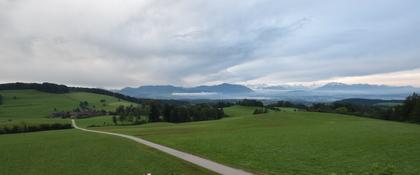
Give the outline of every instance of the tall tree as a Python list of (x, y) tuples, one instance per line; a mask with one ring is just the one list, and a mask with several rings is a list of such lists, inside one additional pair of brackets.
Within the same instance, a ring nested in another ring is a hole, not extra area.
[(118, 124), (117, 119), (117, 117), (116, 116), (112, 116), (112, 120), (115, 126), (116, 125)]
[(165, 104), (163, 108), (163, 112), (162, 113), (163, 117), (163, 121), (167, 121), (166, 122), (170, 121), (171, 111), (173, 110), (173, 106), (168, 104)]
[(156, 122), (160, 121), (160, 112), (157, 105), (153, 104), (152, 104), (150, 108), (149, 121), (152, 122)]
[(407, 97), (402, 106), (401, 113), (401, 114), (405, 120), (413, 121), (416, 122), (420, 122), (420, 95), (413, 93), (411, 96)]

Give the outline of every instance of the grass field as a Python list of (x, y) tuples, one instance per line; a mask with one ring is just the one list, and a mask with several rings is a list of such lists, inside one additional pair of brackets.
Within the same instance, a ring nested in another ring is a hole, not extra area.
[[(161, 144), (198, 155), (221, 163), (261, 174), (332, 174), (361, 174), (370, 170), (374, 164), (395, 166), (396, 174), (407, 175), (420, 175), (420, 125), (386, 121), (335, 114), (300, 112), (285, 107), (279, 112), (270, 111), (266, 114), (252, 115), (254, 107), (232, 106), (224, 110), (228, 117), (221, 120), (185, 123), (179, 124), (159, 123), (131, 126), (113, 126), (111, 116), (103, 116), (77, 120), (78, 126), (85, 127), (92, 125), (106, 126), (90, 128), (137, 136)], [(172, 157), (128, 140), (105, 135), (87, 133), (71, 129), (70, 130), (52, 131), (18, 134), (10, 134), (0, 135), (0, 174), (141, 174), (149, 171), (155, 174), (207, 174), (211, 173)], [(43, 118), (50, 114), (54, 108), (58, 110), (71, 110), (78, 106), (80, 101), (86, 101), (100, 109), (113, 109), (121, 104), (126, 105), (131, 104), (112, 97), (86, 93), (52, 94), (29, 90), (0, 91), (5, 98), (4, 104), (0, 106), (0, 125), (26, 122), (30, 123), (69, 122), (69, 120)], [(104, 105), (100, 102), (103, 98), (106, 101)]]
[[(94, 175), (113, 174), (143, 174), (147, 172), (154, 174), (215, 174), (208, 171), (168, 155), (134, 142), (121, 138), (99, 134), (94, 134), (71, 129), (67, 130), (34, 132), (30, 133), (8, 134), (0, 135), (0, 175), (21, 174), (40, 174), (44, 175), (55, 174), (90, 174)], [(4, 104), (0, 106), (0, 126), (9, 126), (23, 123), (27, 124), (70, 123), (70, 119), (57, 119), (45, 118), (56, 108), (58, 111), (63, 110), (71, 110), (78, 107), (80, 101), (86, 101), (97, 109), (113, 110), (120, 105), (130, 105), (131, 103), (108, 96), (89, 93), (79, 93), (57, 94), (46, 93), (33, 90), (18, 90), (14, 91), (0, 91), (4, 99)], [(93, 120), (93, 123), (103, 123), (102, 121), (112, 122), (110, 116), (105, 116), (90, 119), (86, 119), (86, 127), (89, 123), (89, 120)], [(99, 102), (104, 99), (105, 103)]]
[(136, 175), (148, 172), (158, 175), (163, 174), (185, 175), (208, 174), (212, 173), (168, 155), (134, 142), (121, 138), (100, 134), (88, 133), (72, 129), (67, 130), (39, 132), (19, 134), (14, 134), (0, 135), (0, 175), (33, 174), (48, 175), (59, 174), (63, 175), (72, 174), (108, 175), (121, 174), (131, 174)]
[(94, 117), (82, 119), (78, 119), (77, 122), (78, 126), (81, 127), (87, 128), (88, 127), (91, 125), (103, 126), (110, 125), (114, 125), (112, 121), (112, 116), (97, 116), (99, 117)]
[(138, 136), (145, 139), (204, 157), (236, 167), (264, 174), (328, 174), (332, 173), (343, 174), (361, 174), (371, 169), (374, 164), (395, 166), (397, 174), (411, 175), (420, 174), (420, 125), (392, 122), (342, 115), (334, 114), (303, 112), (271, 112), (267, 114), (251, 115), (253, 107), (242, 107), (234, 106), (224, 110), (230, 117), (223, 120), (174, 124), (156, 123), (158, 124), (125, 127), (119, 126), (95, 128), (95, 129), (123, 133)]
[[(54, 107), (58, 111), (69, 111), (74, 109), (78, 106), (80, 101), (87, 101), (90, 106), (95, 106), (96, 110), (97, 109), (113, 110), (120, 105), (128, 105), (132, 103), (121, 100), (121, 101), (116, 98), (109, 96), (97, 94), (81, 92), (70, 93), (64, 94), (55, 94), (42, 92), (34, 90), (9, 90), (5, 91), (0, 91), (0, 93), (3, 97), (4, 104), (0, 105), (0, 119), (15, 119), (40, 118), (49, 116), (54, 111)], [(102, 100), (106, 101), (103, 103), (99, 102)]]

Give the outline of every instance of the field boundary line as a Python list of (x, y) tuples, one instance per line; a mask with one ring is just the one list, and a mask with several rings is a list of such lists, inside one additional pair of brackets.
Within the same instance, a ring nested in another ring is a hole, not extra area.
[(242, 170), (233, 168), (222, 164), (217, 163), (213, 161), (206, 159), (187, 153), (168, 147), (151, 142), (140, 138), (128, 135), (110, 132), (92, 130), (78, 127), (74, 119), (72, 119), (72, 126), (76, 129), (88, 132), (98, 133), (110, 135), (117, 136), (129, 139), (150, 147), (171, 155), (199, 166), (217, 173), (225, 175), (253, 175), (253, 174)]

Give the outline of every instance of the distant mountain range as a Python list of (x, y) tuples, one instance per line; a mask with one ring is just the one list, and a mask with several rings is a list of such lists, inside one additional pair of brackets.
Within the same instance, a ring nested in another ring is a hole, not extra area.
[(420, 88), (416, 88), (411, 86), (392, 86), (380, 85), (360, 84), (354, 84), (334, 83), (329, 83), (314, 90), (318, 91), (341, 92), (352, 93), (370, 93), (374, 94), (383, 93), (405, 93), (420, 92)]
[(142, 86), (134, 88), (132, 87), (128, 87), (115, 91), (129, 96), (146, 98), (167, 99), (240, 99), (244, 98), (267, 99), (275, 100), (278, 99), (286, 100), (313, 101), (332, 101), (350, 98), (386, 99), (402, 99), (414, 92), (420, 92), (420, 88), (416, 88), (411, 86), (391, 86), (381, 85), (359, 84), (329, 83), (317, 88), (311, 87), (306, 87), (301, 85), (267, 86), (253, 87), (253, 89), (246, 86), (233, 84), (224, 83), (224, 84), (209, 86), (183, 87), (168, 85)]
[(207, 98), (204, 96), (213, 96), (230, 95), (247, 94), (255, 92), (246, 86), (233, 84), (224, 83), (219, 85), (207, 86), (201, 86), (186, 88), (188, 87), (180, 87), (169, 85), (140, 86), (136, 88), (128, 87), (122, 89), (117, 92), (136, 97), (164, 98), (184, 98), (198, 96), (202, 98)]

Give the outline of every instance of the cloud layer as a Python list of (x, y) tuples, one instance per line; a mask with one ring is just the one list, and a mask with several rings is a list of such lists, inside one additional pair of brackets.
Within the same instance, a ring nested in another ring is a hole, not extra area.
[(48, 81), (74, 85), (104, 87), (108, 88), (149, 84), (161, 84), (192, 85), (225, 82), (249, 84), (277, 84), (295, 82), (305, 83), (329, 80), (339, 80), (343, 77), (355, 79), (372, 75), (367, 83), (389, 83), (385, 77), (376, 77), (394, 72), (410, 72), (405, 76), (412, 76), (391, 81), (400, 85), (420, 85), (416, 78), (420, 65), (420, 13), (418, 13), (419, 1), (378, 0), (347, 2), (329, 0), (317, 1), (300, 0), (294, 1), (256, 0), (233, 1), (219, 0), (210, 1), (188, 0), (150, 0), (146, 1), (132, 0), (121, 1), (113, 0), (102, 1), (96, 0), (87, 1), (79, 0), (0, 0), (0, 82), (20, 81), (39, 82)]

